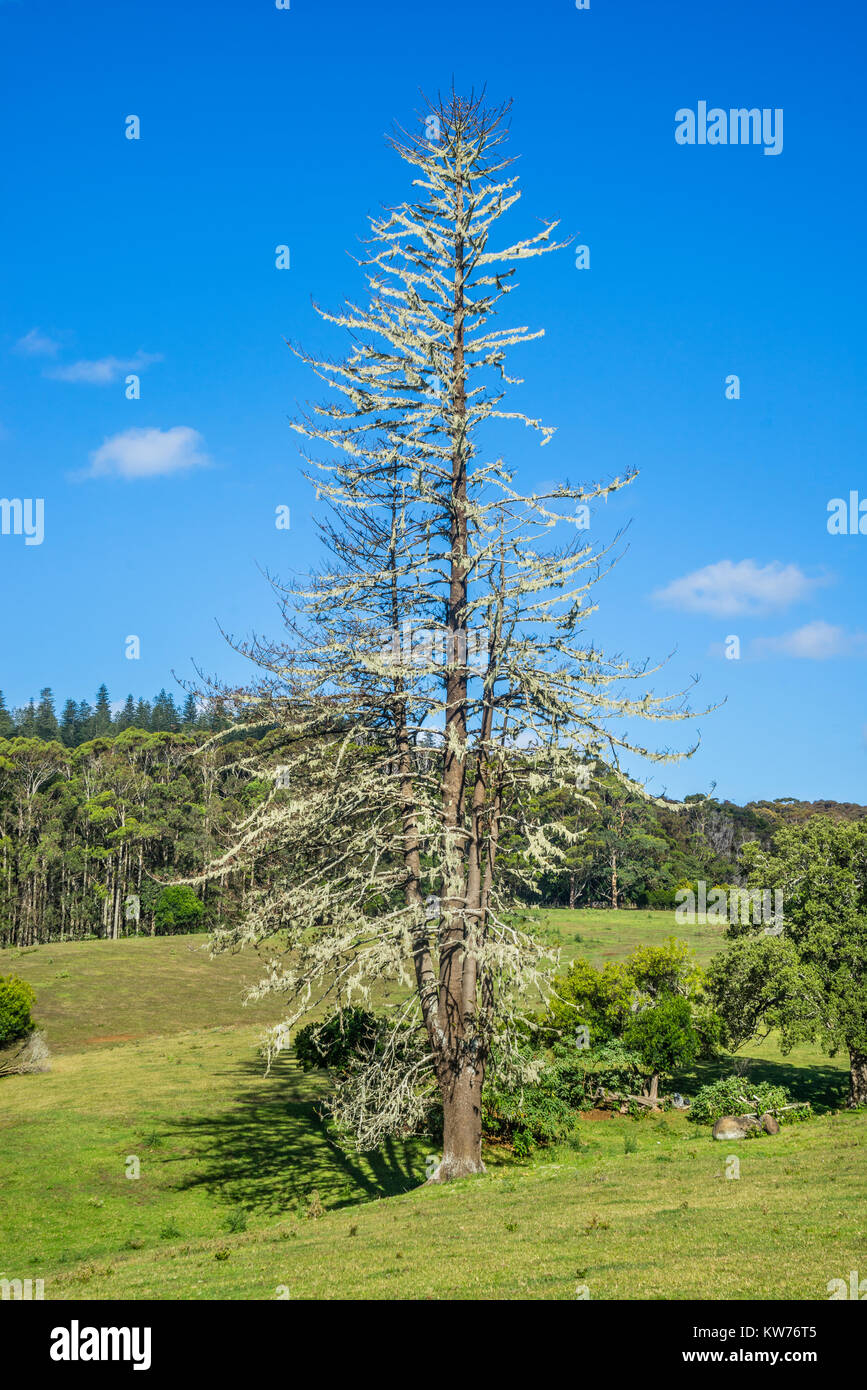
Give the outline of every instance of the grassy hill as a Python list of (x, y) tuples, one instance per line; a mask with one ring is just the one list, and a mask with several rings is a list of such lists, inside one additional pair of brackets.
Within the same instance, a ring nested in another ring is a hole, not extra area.
[[(315, 1113), (320, 1078), (302, 1075), (287, 1058), (265, 1078), (254, 1047), (262, 1026), (280, 1015), (275, 1000), (241, 1010), (238, 999), (259, 968), (253, 954), (209, 960), (201, 937), (84, 942), (0, 953), (0, 974), (15, 972), (33, 982), (54, 1055), (49, 1074), (0, 1080), (0, 1277), (44, 1278), (46, 1298), (227, 1298), (394, 1297), (571, 1298), (585, 1284), (592, 1298), (824, 1298), (827, 1281), (864, 1266), (866, 1117), (832, 1112), (845, 1098), (846, 1066), (804, 1047), (783, 1060), (772, 1040), (755, 1049), (755, 1077), (782, 1081), (819, 1108), (818, 1118), (768, 1139), (723, 1146), (678, 1113), (636, 1121), (621, 1117), (584, 1121), (577, 1141), (526, 1164), (490, 1153), (487, 1175), (449, 1188), (423, 1187), (429, 1141), (394, 1143), (375, 1155), (346, 1155)], [(672, 931), (674, 918), (664, 913), (548, 913), (546, 929), (568, 955), (583, 951), (598, 963)], [(700, 1068), (679, 1083), (688, 1091), (723, 1067)], [(731, 1151), (740, 1159), (740, 1179), (726, 1180), (724, 1166)], [(717, 947), (703, 938), (693, 942), (703, 959)]]

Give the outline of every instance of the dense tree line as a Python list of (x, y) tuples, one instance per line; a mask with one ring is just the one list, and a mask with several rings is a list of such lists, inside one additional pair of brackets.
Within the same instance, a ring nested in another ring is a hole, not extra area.
[[(193, 876), (221, 850), (224, 826), (242, 817), (269, 788), (243, 771), (232, 744), (206, 744), (207, 735), (196, 731), (167, 732), (130, 728), (68, 748), (60, 740), (21, 736), (0, 739), (0, 944), (22, 945), (93, 935), (113, 938), (139, 931), (153, 932), (159, 894), (171, 879)], [(242, 909), (250, 878), (228, 868), (224, 876), (201, 887), (202, 926), (211, 926)]]
[[(181, 709), (164, 690), (151, 702), (130, 697), (113, 713), (107, 689), (101, 685), (94, 704), (69, 700), (58, 720), (49, 688), (34, 702), (10, 715), (0, 694), (0, 944), (24, 944), (92, 935), (112, 937), (142, 931), (179, 929), (177, 912), (156, 910), (166, 882), (178, 877), (193, 877), (223, 849), (226, 829), (268, 793), (270, 785), (243, 769), (244, 742), (208, 743), (208, 733), (233, 727), (229, 713), (217, 704), (202, 710), (190, 695)], [(530, 885), (522, 878), (524, 856), (519, 837), (504, 837), (504, 865), (527, 901), (549, 906), (668, 907), (679, 885), (703, 879), (708, 883), (740, 883), (739, 851), (750, 840), (767, 849), (776, 830), (823, 814), (845, 822), (867, 816), (865, 806), (800, 802), (790, 798), (739, 805), (705, 796), (688, 797), (685, 804), (641, 801), (609, 774), (595, 780), (591, 798), (579, 788), (531, 795), (556, 804), (545, 808), (565, 830), (561, 863)], [(243, 908), (252, 875), (228, 870), (221, 882), (205, 881), (195, 887), (205, 909), (196, 919), (202, 928), (233, 922)], [(435, 736), (420, 735), (414, 758), (430, 772), (442, 754)], [(272, 871), (264, 859), (256, 870), (258, 879)]]
[[(702, 881), (709, 885), (740, 885), (744, 879), (739, 852), (750, 841), (767, 850), (776, 832), (786, 826), (798, 826), (821, 814), (837, 821), (857, 821), (867, 816), (867, 806), (824, 801), (809, 803), (790, 798), (750, 803), (744, 806), (705, 795), (690, 795), (681, 804), (664, 799), (646, 800), (629, 791), (609, 770), (595, 777), (592, 793), (558, 790), (542, 794), (539, 800), (551, 803), (546, 809), (564, 832), (560, 863), (542, 875), (537, 885), (541, 901), (548, 906), (673, 908), (677, 887)], [(519, 841), (505, 838), (506, 863), (518, 872), (523, 852)]]

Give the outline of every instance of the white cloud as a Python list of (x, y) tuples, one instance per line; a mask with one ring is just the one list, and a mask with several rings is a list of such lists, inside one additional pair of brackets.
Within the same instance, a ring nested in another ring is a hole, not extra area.
[(757, 656), (768, 656), (779, 655), (808, 660), (825, 660), (836, 657), (864, 653), (867, 649), (867, 633), (848, 633), (844, 628), (817, 620), (793, 631), (776, 637), (756, 638), (751, 645), (751, 653)]
[(44, 374), (50, 378), (72, 383), (101, 384), (110, 384), (128, 373), (135, 373), (152, 363), (162, 360), (162, 354), (150, 354), (139, 352), (132, 358), (122, 359), (112, 356), (94, 360), (80, 360), (71, 364), (58, 366), (47, 370)]
[(15, 344), (16, 351), (26, 356), (56, 356), (60, 346), (58, 342), (45, 335), (37, 328), (33, 328)]
[(164, 430), (153, 428), (132, 428), (106, 439), (100, 447), (91, 453), (91, 464), (86, 477), (115, 476), (129, 480), (148, 477), (165, 476), (197, 467), (208, 466), (211, 460), (201, 447), (204, 441), (198, 431), (186, 426), (177, 426)]
[(718, 616), (751, 615), (784, 608), (806, 597), (818, 586), (828, 582), (825, 578), (810, 578), (795, 564), (784, 565), (777, 561), (761, 566), (753, 560), (734, 561), (724, 560), (697, 570), (655, 591), (652, 596), (657, 601), (686, 611), (707, 613)]

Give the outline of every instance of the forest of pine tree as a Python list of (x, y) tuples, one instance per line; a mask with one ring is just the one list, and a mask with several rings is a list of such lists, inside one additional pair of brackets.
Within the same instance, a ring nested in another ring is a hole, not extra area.
[(68, 748), (74, 748), (94, 738), (119, 733), (129, 727), (153, 732), (176, 732), (194, 730), (212, 731), (221, 726), (220, 717), (211, 710), (205, 713), (200, 710), (193, 695), (189, 692), (179, 708), (174, 696), (162, 688), (152, 701), (127, 695), (124, 704), (113, 712), (108, 689), (104, 683), (97, 689), (93, 705), (86, 699), (67, 699), (59, 714), (51, 686), (41, 690), (38, 702), (32, 699), (25, 705), (10, 711), (0, 689), (0, 738), (24, 737), (58, 741)]

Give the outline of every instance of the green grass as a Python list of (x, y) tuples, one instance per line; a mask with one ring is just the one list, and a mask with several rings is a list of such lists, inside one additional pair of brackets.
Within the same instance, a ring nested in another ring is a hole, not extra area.
[[(184, 1236), (218, 1235), (239, 1210), (247, 1212), (251, 1230), (296, 1208), (305, 1211), (314, 1188), (329, 1208), (407, 1190), (424, 1179), (424, 1142), (393, 1146), (387, 1153), (352, 1158), (341, 1154), (315, 1112), (316, 1082), (285, 1061), (266, 1078), (254, 1050), (255, 1030), (220, 1028), (58, 1057), (48, 1075), (8, 1078), (0, 1094), (0, 1142), (3, 1158), (0, 1264), (10, 1265), (10, 1243), (29, 1266), (44, 1268), (103, 1258), (136, 1242), (159, 1243), (164, 1226), (173, 1222)], [(129, 1158), (138, 1159), (140, 1177), (126, 1177)]]
[(240, 1011), (244, 992), (264, 971), (254, 951), (210, 959), (206, 935), (174, 937), (134, 937), (117, 941), (92, 940), (47, 945), (23, 950), (0, 950), (0, 974), (15, 974), (27, 980), (37, 992), (39, 1024), (46, 1028), (52, 1052), (61, 1053), (219, 1025), (235, 1026), (254, 1015), (264, 1026), (280, 1018), (280, 1004), (272, 999)]
[[(202, 1027), (258, 1022), (262, 1028), (281, 1017), (281, 1001), (272, 997), (241, 1010), (244, 992), (265, 970), (254, 950), (209, 959), (207, 936), (191, 935), (175, 937), (132, 937), (117, 941), (90, 940), (0, 951), (0, 974), (16, 973), (33, 985), (38, 997), (38, 1015), (55, 1053), (129, 1042)], [(687, 940), (703, 963), (721, 946), (721, 930), (714, 927), (679, 928), (673, 912), (552, 910), (540, 914), (544, 939), (561, 950), (564, 964), (580, 953), (597, 965), (627, 955), (635, 946), (675, 935)]]
[(621, 960), (638, 946), (657, 943), (670, 936), (686, 941), (694, 952), (700, 964), (706, 965), (712, 956), (724, 948), (724, 926), (720, 924), (681, 925), (676, 920), (674, 911), (633, 909), (607, 910), (578, 910), (554, 909), (541, 913), (543, 936), (548, 943), (561, 949), (564, 963), (581, 954), (598, 967), (610, 960)]
[[(622, 1116), (581, 1124), (578, 1143), (526, 1164), (491, 1154), (486, 1176), (442, 1189), (423, 1186), (429, 1141), (417, 1138), (362, 1157), (342, 1152), (316, 1112), (320, 1078), (304, 1075), (286, 1058), (265, 1078), (254, 1047), (262, 1025), (278, 1016), (277, 1001), (240, 1010), (240, 996), (259, 968), (253, 955), (208, 960), (201, 937), (77, 943), (0, 954), (0, 974), (15, 972), (33, 982), (54, 1055), (49, 1074), (0, 1080), (0, 1277), (44, 1278), (46, 1298), (573, 1298), (583, 1282), (593, 1298), (824, 1298), (826, 1282), (867, 1264), (864, 1235), (865, 1116), (825, 1112), (772, 1138), (722, 1146), (676, 1112), (635, 1122)], [(830, 1060), (806, 1047), (784, 1059), (772, 1040), (753, 1048), (755, 1079), (780, 1080), (819, 1107), (839, 1105), (846, 1089), (844, 1059)], [(672, 914), (549, 914), (563, 933), (579, 931), (596, 961), (671, 931)], [(679, 1080), (686, 1091), (725, 1068), (718, 1064)], [(725, 1179), (725, 1159), (733, 1151), (741, 1161), (740, 1179)], [(130, 1157), (139, 1160), (140, 1177), (127, 1178)]]

